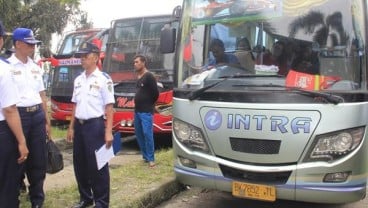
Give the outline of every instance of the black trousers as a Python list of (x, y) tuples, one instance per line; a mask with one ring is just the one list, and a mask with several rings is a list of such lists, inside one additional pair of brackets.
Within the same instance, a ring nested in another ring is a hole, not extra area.
[[(23, 131), (25, 135), (28, 149), (29, 149), (29, 154), (27, 159), (23, 168), (23, 174), (25, 172), (30, 185), (29, 188), (29, 192), (30, 200), (33, 206), (38, 205), (43, 205), (44, 200), (45, 196), (43, 188), (44, 182), (46, 175), (46, 126), (45, 113), (40, 106), (37, 110), (30, 112), (23, 108), (18, 108), (21, 119)], [(21, 179), (18, 177), (18, 184), (20, 184)]]
[(109, 168), (106, 164), (102, 169), (98, 170), (95, 154), (95, 150), (99, 149), (105, 142), (105, 126), (103, 117), (83, 121), (76, 119), (74, 129), (73, 154), (74, 169), (79, 191), (80, 195), (80, 200), (90, 202), (95, 201), (95, 208), (105, 208), (109, 207), (109, 197), (110, 183)]
[(19, 157), (18, 144), (15, 137), (8, 126), (6, 121), (0, 121), (0, 208), (19, 208), (19, 202), (18, 198), (19, 194), (19, 178), (21, 174), (21, 166), (17, 162), (17, 158)]

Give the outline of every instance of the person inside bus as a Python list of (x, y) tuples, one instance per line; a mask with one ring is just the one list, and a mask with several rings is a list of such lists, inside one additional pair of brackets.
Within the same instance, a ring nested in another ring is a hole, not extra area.
[(287, 60), (285, 47), (286, 45), (284, 41), (278, 40), (280, 41), (275, 42), (272, 48), (272, 51), (270, 52), (266, 50), (265, 52), (260, 54), (257, 58), (256, 63), (260, 65), (273, 65), (278, 66), (279, 70), (277, 74), (286, 76), (288, 71), (287, 66)]
[(215, 38), (210, 43), (210, 51), (212, 52), (213, 58), (211, 57), (209, 60), (209, 64), (210, 68), (216, 65), (226, 64), (231, 65), (237, 65), (239, 66), (240, 64), (236, 56), (232, 54), (225, 53), (225, 49), (223, 41), (219, 39)]
[(236, 46), (236, 50), (234, 54), (237, 58), (239, 61), (241, 66), (246, 69), (250, 71), (254, 72), (255, 58), (252, 52), (252, 49), (249, 40), (245, 37), (241, 37), (237, 42)]
[(300, 45), (300, 50), (297, 54), (291, 66), (291, 68), (299, 72), (302, 72), (310, 74), (318, 74), (319, 72), (319, 62), (317, 54), (313, 51), (311, 46), (309, 45), (303, 44), (305, 45)]
[(286, 63), (287, 69), (291, 69), (292, 67), (292, 65), (298, 54), (300, 50), (300, 48), (298, 44), (296, 44), (294, 40), (288, 40), (287, 42), (286, 40), (285, 47)]

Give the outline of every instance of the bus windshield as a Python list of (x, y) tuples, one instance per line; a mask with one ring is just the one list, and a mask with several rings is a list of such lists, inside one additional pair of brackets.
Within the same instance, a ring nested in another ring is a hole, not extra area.
[(58, 55), (68, 55), (74, 53), (83, 42), (93, 37), (103, 30), (101, 29), (93, 29), (89, 30), (84, 30), (72, 32), (68, 34), (63, 38), (62, 45), (61, 44), (57, 52)]
[[(183, 15), (183, 25), (188, 25), (192, 27), (183, 29), (182, 40), (186, 43), (180, 50), (182, 65), (178, 81), (179, 86), (198, 86), (198, 79), (206, 81), (223, 77), (245, 75), (244, 80), (251, 76), (271, 76), (287, 87), (294, 87), (312, 90), (338, 90), (343, 91), (360, 90), (367, 87), (362, 85), (365, 81), (362, 64), (365, 60), (364, 13), (362, 1), (330, 0), (319, 0), (305, 2), (290, 0), (264, 0), (260, 1), (242, 0), (233, 1), (221, 0), (213, 1), (193, 0), (186, 1), (184, 6), (190, 15)], [(202, 76), (193, 76), (201, 72)]]
[(112, 78), (114, 82), (119, 82), (125, 80), (131, 80), (135, 79), (133, 65), (133, 57), (138, 54), (142, 54), (146, 56), (147, 60), (147, 68), (159, 78), (159, 81), (166, 82), (172, 82), (173, 76), (174, 53), (168, 54), (161, 54), (159, 46), (160, 44), (160, 31), (166, 24), (170, 24), (171, 17), (169, 14), (164, 16), (152, 16), (132, 18), (115, 20), (111, 29), (106, 51), (106, 58), (104, 62), (104, 69)]

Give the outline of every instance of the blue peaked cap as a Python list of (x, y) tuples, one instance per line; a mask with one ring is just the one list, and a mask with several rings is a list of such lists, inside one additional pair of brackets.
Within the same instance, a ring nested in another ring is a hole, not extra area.
[(41, 41), (35, 39), (34, 35), (32, 30), (27, 28), (16, 28), (13, 32), (13, 41), (21, 41), (26, 43), (35, 45), (36, 44), (40, 43)]

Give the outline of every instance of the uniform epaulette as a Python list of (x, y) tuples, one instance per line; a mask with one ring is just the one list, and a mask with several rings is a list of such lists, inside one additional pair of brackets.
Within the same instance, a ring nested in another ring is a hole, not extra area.
[(111, 79), (111, 78), (106, 72), (102, 72), (102, 73), (107, 79)]
[(10, 64), (10, 62), (6, 59), (2, 57), (0, 57), (0, 60), (8, 64)]

